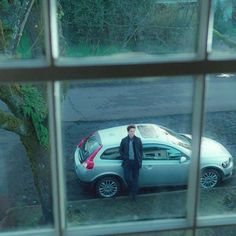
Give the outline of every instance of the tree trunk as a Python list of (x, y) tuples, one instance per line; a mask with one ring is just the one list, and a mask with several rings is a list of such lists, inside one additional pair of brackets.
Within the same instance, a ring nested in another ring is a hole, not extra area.
[(232, 22), (235, 23), (236, 23), (236, 0), (232, 0)]
[(6, 43), (4, 34), (2, 21), (0, 19), (0, 51), (4, 51), (6, 46)]
[(49, 224), (53, 223), (53, 217), (52, 198), (51, 177), (50, 158), (50, 154), (48, 150), (42, 147), (39, 143), (35, 132), (33, 126), (25, 136), (21, 136), (21, 140), (26, 150), (29, 161), (31, 165), (31, 169), (33, 173), (34, 183), (38, 193), (43, 215), (42, 221), (41, 223), (45, 224)]
[(19, 15), (16, 19), (16, 20), (13, 32), (12, 38), (6, 50), (6, 53), (11, 56), (16, 54), (16, 51), (22, 36), (26, 23), (35, 0), (24, 0), (22, 4), (22, 6)]

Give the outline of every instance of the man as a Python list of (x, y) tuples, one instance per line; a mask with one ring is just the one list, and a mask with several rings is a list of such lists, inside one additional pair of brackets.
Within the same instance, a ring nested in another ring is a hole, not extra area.
[(128, 133), (127, 137), (123, 138), (120, 144), (120, 154), (123, 161), (122, 166), (124, 170), (124, 177), (127, 184), (128, 190), (134, 200), (136, 200), (136, 196), (138, 192), (138, 186), (139, 170), (142, 166), (142, 157), (143, 151), (141, 139), (135, 136), (135, 132), (136, 128), (135, 125), (129, 125), (127, 128)]

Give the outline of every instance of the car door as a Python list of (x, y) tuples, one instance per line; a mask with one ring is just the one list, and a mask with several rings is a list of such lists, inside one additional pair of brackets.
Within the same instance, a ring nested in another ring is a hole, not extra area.
[[(170, 146), (164, 145), (159, 145), (156, 144), (152, 145), (144, 145), (143, 150), (143, 158), (142, 167), (140, 173), (140, 186), (150, 186), (171, 185), (175, 185), (186, 184), (188, 179), (189, 159), (191, 159), (177, 149)], [(186, 158), (185, 161), (179, 161), (183, 155)]]

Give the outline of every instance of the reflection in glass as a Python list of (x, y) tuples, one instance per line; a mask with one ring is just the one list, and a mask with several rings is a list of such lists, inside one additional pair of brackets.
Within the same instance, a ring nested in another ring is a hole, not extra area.
[(0, 226), (1, 230), (32, 228), (38, 226), (51, 225), (53, 221), (51, 196), (50, 155), (48, 121), (47, 90), (45, 84), (39, 83), (14, 83), (8, 84), (0, 84), (0, 179)]
[(148, 1), (138, 0), (128, 1), (124, 0), (114, 1), (96, 1), (90, 0), (70, 1), (62, 0), (58, 15), (64, 35), (64, 40), (61, 39), (61, 47), (66, 44), (65, 50), (63, 56), (77, 57), (94, 56), (120, 55), (125, 56), (141, 56), (157, 54), (180, 53), (190, 53), (195, 52), (197, 36), (199, 1)]
[(41, 13), (41, 7), (42, 1), (31, 1), (28, 0), (24, 1), (1, 1), (0, 6), (0, 61), (6, 59), (12, 58), (16, 59), (20, 59), (37, 58), (42, 57), (43, 53), (44, 36), (43, 21), (43, 17)]
[[(201, 159), (201, 163), (204, 168), (202, 172), (201, 184), (204, 186), (201, 192), (200, 205), (198, 215), (231, 214), (236, 212), (236, 207), (235, 202), (236, 197), (235, 190), (235, 162), (236, 144), (235, 139), (236, 117), (236, 97), (235, 90), (236, 84), (235, 75), (221, 74), (223, 75), (210, 75), (207, 79), (207, 88), (205, 104), (205, 115), (204, 134), (205, 138), (202, 139)], [(212, 160), (212, 166), (206, 163), (206, 157)], [(207, 191), (203, 189), (207, 187)]]
[(227, 53), (234, 54), (236, 50), (236, 31), (235, 27), (236, 23), (236, 1), (234, 0), (213, 0), (214, 15), (213, 36), (213, 53)]
[[(96, 224), (149, 219), (177, 218), (186, 217), (186, 199), (188, 172), (191, 155), (189, 136), (183, 135), (191, 133), (192, 93), (193, 81), (191, 77), (177, 77), (161, 79), (157, 78), (110, 80), (96, 80), (72, 82), (69, 85), (62, 102), (62, 121), (64, 144), (64, 154), (66, 165), (68, 212), (68, 222), (72, 225)], [(137, 124), (136, 135), (143, 139), (143, 162), (139, 174), (139, 180), (140, 190), (136, 201), (132, 201), (131, 197), (127, 194), (119, 150), (121, 139), (127, 136), (127, 124)]]

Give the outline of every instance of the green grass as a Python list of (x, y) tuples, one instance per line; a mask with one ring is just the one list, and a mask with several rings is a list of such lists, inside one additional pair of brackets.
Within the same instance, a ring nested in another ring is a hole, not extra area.
[[(180, 191), (164, 192), (160, 193), (139, 195), (139, 196), (136, 202), (133, 201), (127, 196), (118, 197), (114, 199), (97, 199), (73, 201), (68, 202), (67, 213), (67, 218), (68, 226), (72, 226), (98, 224), (114, 223), (134, 221), (149, 220), (153, 219), (186, 218), (186, 208), (187, 190), (182, 190)], [(201, 198), (199, 208), (198, 215), (202, 216), (221, 215), (228, 215), (236, 212), (236, 206), (229, 208), (225, 203), (225, 196), (230, 193), (235, 193), (235, 188), (216, 188), (208, 191), (201, 191)], [(28, 206), (26, 207), (16, 207), (8, 210), (7, 216), (0, 223), (8, 228), (25, 228), (40, 227), (40, 220), (42, 215), (40, 206)]]
[(66, 50), (65, 55), (68, 57), (76, 57), (95, 56), (106, 56), (115, 54), (123, 52), (127, 52), (129, 51), (128, 49), (124, 50), (123, 48), (118, 45), (103, 45), (105, 46), (97, 45), (81, 44), (77, 46), (68, 46)]

